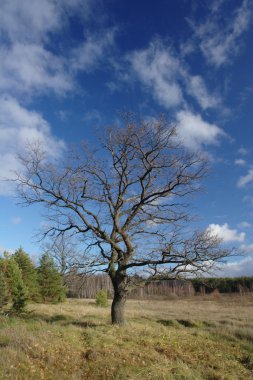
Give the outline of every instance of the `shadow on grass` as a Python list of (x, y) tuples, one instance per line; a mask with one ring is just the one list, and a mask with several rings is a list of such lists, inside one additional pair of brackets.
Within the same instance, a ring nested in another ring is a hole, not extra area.
[(166, 320), (157, 320), (157, 322), (167, 327), (172, 327), (177, 328), (181, 327), (192, 328), (198, 328), (211, 327), (215, 327), (216, 325), (214, 323), (206, 321), (196, 321), (181, 319), (170, 319)]
[(157, 320), (157, 323), (161, 324), (166, 327), (170, 327), (179, 328), (180, 326), (180, 325), (177, 320), (169, 319), (165, 320)]
[(95, 328), (101, 326), (106, 326), (106, 323), (95, 322), (91, 320), (85, 320), (85, 321), (73, 319), (73, 318), (67, 315), (61, 314), (56, 314), (52, 316), (48, 316), (48, 315), (29, 312), (30, 313), (23, 314), (19, 316), (18, 317), (23, 320), (29, 322), (39, 322), (41, 321), (50, 324), (57, 324), (61, 326), (66, 326), (70, 325), (77, 326), (83, 328)]
[(245, 368), (253, 372), (253, 355), (244, 355), (239, 361)]
[(190, 328), (195, 328), (202, 327), (202, 323), (197, 321), (188, 320), (180, 319), (181, 320), (177, 320), (179, 324), (180, 324), (185, 327)]
[(95, 322), (87, 321), (74, 321), (70, 323), (72, 324), (72, 325), (84, 328), (95, 328), (99, 326), (105, 326), (105, 324), (93, 323)]

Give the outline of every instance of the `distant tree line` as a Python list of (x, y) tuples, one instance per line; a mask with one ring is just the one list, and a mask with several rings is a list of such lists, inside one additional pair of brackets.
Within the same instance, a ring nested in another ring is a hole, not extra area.
[(195, 292), (200, 293), (207, 293), (207, 294), (212, 292), (216, 289), (221, 293), (232, 293), (253, 292), (253, 277), (242, 277), (230, 278), (200, 278), (192, 279), (191, 282), (194, 288)]
[(47, 253), (43, 254), (40, 259), (39, 265), (36, 267), (26, 252), (21, 247), (13, 254), (4, 251), (3, 257), (0, 258), (0, 309), (5, 305), (10, 302), (12, 303), (12, 309), (16, 312), (20, 312), (24, 310), (28, 301), (41, 302), (60, 302), (64, 300), (66, 292), (66, 288), (63, 282), (63, 277), (59, 272), (52, 257)]
[[(176, 296), (191, 296), (197, 294), (207, 294), (211, 293), (215, 290), (217, 290), (221, 293), (238, 293), (253, 292), (253, 277), (239, 277), (237, 278), (199, 278), (184, 280), (163, 280), (151, 283), (140, 288), (135, 289), (131, 291), (130, 298), (143, 299)], [(64, 277), (68, 288), (68, 297), (89, 298), (95, 298), (97, 293), (102, 289), (106, 289), (109, 297), (113, 298), (113, 288), (110, 279), (106, 274), (102, 275), (85, 275), (73, 271)]]
[[(96, 298), (97, 293), (102, 290), (107, 291), (108, 297), (113, 298), (114, 290), (110, 279), (107, 274), (94, 275), (95, 274), (83, 274), (73, 268), (64, 273), (64, 272), (54, 256), (54, 252), (46, 252), (41, 257), (38, 266), (35, 266), (30, 257), (21, 247), (13, 254), (4, 251), (3, 257), (0, 258), (0, 309), (8, 303), (12, 304), (12, 310), (19, 312), (23, 311), (29, 301), (36, 302), (60, 302), (64, 300), (66, 295), (70, 297), (85, 298)], [(239, 277), (235, 278), (199, 278), (183, 280), (162, 280), (154, 282), (138, 288), (134, 288), (130, 293), (130, 298), (141, 299), (164, 298), (174, 296), (191, 296), (197, 294), (208, 294), (216, 290), (222, 293), (242, 293), (253, 292), (253, 277)]]

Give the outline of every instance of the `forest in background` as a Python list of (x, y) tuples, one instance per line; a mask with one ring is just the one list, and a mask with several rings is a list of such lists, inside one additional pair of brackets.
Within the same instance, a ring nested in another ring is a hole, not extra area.
[[(40, 259), (38, 266), (35, 266), (27, 253), (21, 247), (12, 255), (6, 252), (0, 259), (0, 308), (11, 302), (13, 311), (23, 311), (29, 301), (36, 302), (52, 303), (64, 301), (66, 295), (71, 298), (82, 298), (95, 299), (97, 295), (101, 290), (106, 291), (109, 298), (113, 298), (113, 287), (110, 279), (107, 274), (83, 274), (74, 269), (64, 274), (54, 259), (48, 252), (43, 254)], [(135, 299), (164, 299), (172, 297), (185, 297), (215, 293), (237, 293), (244, 294), (253, 292), (253, 277), (240, 277), (236, 278), (212, 278), (176, 279), (156, 281), (134, 289), (130, 291), (130, 298)]]
[[(198, 278), (187, 280), (163, 280), (151, 283), (133, 290), (130, 293), (130, 298), (134, 299), (163, 298), (174, 296), (182, 297), (185, 296), (191, 296), (199, 294), (203, 295), (213, 293), (211, 292), (230, 293), (241, 293), (241, 294), (253, 292), (253, 277), (239, 277), (237, 278)], [(69, 297), (78, 298), (95, 298), (97, 293), (102, 289), (106, 289), (109, 297), (113, 297), (113, 288), (110, 279), (106, 274), (96, 275), (85, 275), (76, 273), (72, 273), (65, 276), (65, 281), (67, 285)]]

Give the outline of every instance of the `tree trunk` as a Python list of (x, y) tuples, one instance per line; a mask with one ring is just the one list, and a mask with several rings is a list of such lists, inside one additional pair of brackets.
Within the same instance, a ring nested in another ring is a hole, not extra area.
[(121, 292), (116, 290), (114, 290), (114, 296), (111, 309), (111, 314), (112, 324), (122, 325), (125, 324), (125, 312), (126, 294), (125, 292)]
[(128, 291), (128, 287), (127, 285), (128, 281), (128, 277), (125, 271), (122, 271), (119, 270), (115, 271), (109, 272), (109, 275), (111, 279), (113, 285), (114, 291), (114, 295), (111, 310), (111, 316), (112, 324), (122, 325), (125, 324), (125, 305), (127, 297)]

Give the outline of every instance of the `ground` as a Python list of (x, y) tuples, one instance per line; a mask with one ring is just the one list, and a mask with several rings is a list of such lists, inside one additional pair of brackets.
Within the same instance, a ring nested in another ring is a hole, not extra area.
[(110, 322), (110, 308), (98, 308), (93, 300), (81, 300), (69, 299), (65, 303), (56, 305), (36, 304), (29, 305), (29, 312), (21, 317), (7, 315), (3, 312), (0, 317), (0, 379), (35, 380), (39, 379), (54, 380), (104, 379), (121, 380), (147, 379), (190, 380), (245, 380), (253, 379), (253, 294), (241, 296), (227, 296), (215, 295), (188, 299), (152, 300), (147, 301), (129, 300), (127, 304), (127, 325), (122, 327), (112, 326)]

